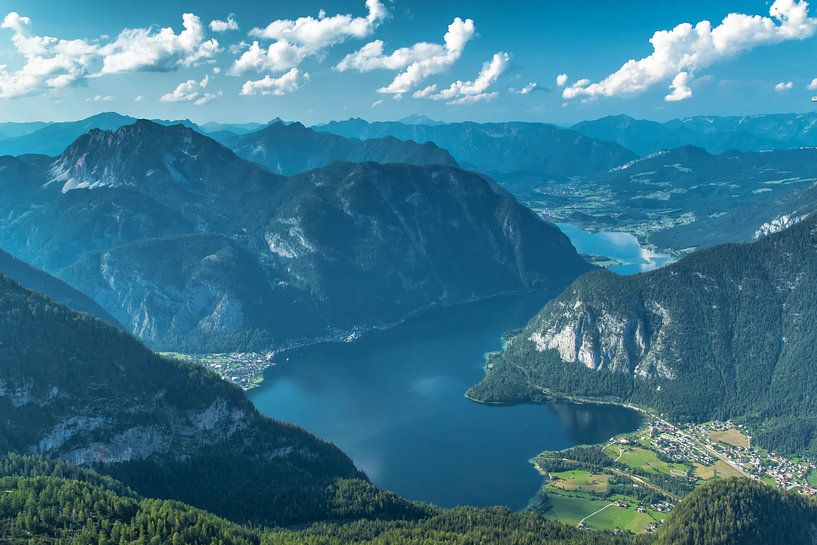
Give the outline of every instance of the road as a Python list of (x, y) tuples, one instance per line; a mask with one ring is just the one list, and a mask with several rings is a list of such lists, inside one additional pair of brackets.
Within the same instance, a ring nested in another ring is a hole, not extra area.
[(606, 509), (617, 504), (615, 503), (617, 502), (613, 502), (592, 513), (584, 518), (579, 522), (578, 527), (580, 527), (584, 524), (586, 520)]

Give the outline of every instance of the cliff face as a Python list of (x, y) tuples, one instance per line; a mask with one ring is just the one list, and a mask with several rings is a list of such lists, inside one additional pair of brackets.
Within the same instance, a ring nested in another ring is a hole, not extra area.
[(557, 304), (561, 309), (545, 315), (533, 328), (528, 340), (533, 343), (537, 352), (555, 350), (564, 362), (577, 363), (596, 371), (604, 370), (632, 375), (646, 379), (657, 378), (674, 379), (674, 371), (668, 366), (666, 352), (669, 348), (666, 332), (672, 329), (670, 313), (660, 303), (653, 301), (641, 301), (622, 312), (618, 309), (611, 308), (602, 301), (589, 301), (577, 300), (570, 309), (564, 301)]

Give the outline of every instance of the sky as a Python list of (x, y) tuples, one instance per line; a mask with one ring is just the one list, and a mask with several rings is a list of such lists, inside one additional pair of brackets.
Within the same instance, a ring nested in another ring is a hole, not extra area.
[(444, 121), (540, 121), (564, 124), (616, 114), (660, 120), (696, 115), (734, 115), (812, 111), (817, 90), (817, 8), (802, 0), (685, 1), (586, 0), (582, 2), (446, 0), (235, 0), (111, 2), (107, 0), (0, 0), (0, 121), (73, 120), (107, 110), (140, 117), (225, 122), (267, 121), (276, 117), (312, 124), (352, 117), (388, 121), (417, 114)]

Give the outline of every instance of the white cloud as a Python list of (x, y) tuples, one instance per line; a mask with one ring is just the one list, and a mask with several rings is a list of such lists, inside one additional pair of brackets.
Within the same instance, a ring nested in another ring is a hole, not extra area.
[(199, 17), (191, 13), (185, 13), (182, 17), (184, 29), (178, 34), (170, 27), (162, 28), (157, 31), (147, 28), (126, 29), (121, 32), (114, 41), (99, 48), (99, 52), (103, 58), (103, 66), (100, 74), (108, 74), (137, 71), (170, 71), (182, 66), (189, 66), (201, 60), (212, 58), (219, 50), (218, 40), (205, 38), (205, 28)]
[(817, 90), (817, 78), (815, 78), (808, 84), (807, 88), (810, 90)]
[(164, 95), (160, 98), (160, 102), (191, 102), (195, 105), (205, 105), (221, 95), (221, 92), (215, 93), (209, 93), (205, 91), (209, 83), (209, 76), (205, 76), (201, 81), (189, 80), (181, 83), (171, 92)]
[(230, 13), (226, 20), (213, 20), (209, 23), (209, 27), (211, 31), (215, 32), (219, 32), (234, 31), (239, 29), (239, 26), (235, 18), (235, 14)]
[(665, 96), (665, 101), (672, 102), (679, 102), (691, 98), (693, 94), (689, 85), (691, 78), (690, 74), (687, 72), (679, 72), (673, 79), (670, 85), (671, 93)]
[(114, 97), (111, 95), (97, 95), (91, 98), (85, 100), (91, 102), (109, 102), (113, 101)]
[[(379, 0), (366, 0), (368, 15), (364, 17), (354, 17), (350, 14), (340, 14), (328, 17), (322, 9), (317, 18), (308, 16), (290, 20), (285, 19), (273, 21), (264, 28), (255, 28), (250, 31), (250, 36), (256, 38), (234, 63), (230, 71), (233, 75), (240, 75), (252, 71), (282, 72), (298, 66), (307, 57), (319, 55), (329, 48), (344, 42), (349, 39), (362, 39), (372, 34), (381, 21), (389, 15), (385, 7)], [(267, 47), (260, 45), (263, 40), (272, 40), (271, 44)]]
[(134, 98), (135, 103), (136, 102), (141, 102), (144, 100), (144, 96), (143, 95), (139, 95)]
[(375, 100), (371, 105), (371, 108), (375, 108), (378, 107), (383, 104), (383, 100), (381, 99), (377, 99), (379, 100)]
[(450, 105), (461, 105), (490, 100), (498, 96), (498, 92), (488, 92), (488, 90), (506, 70), (510, 63), (510, 54), (503, 52), (499, 52), (494, 54), (491, 60), (484, 63), (476, 79), (472, 81), (456, 81), (447, 88), (437, 92), (437, 85), (432, 85), (416, 92), (412, 95), (416, 98), (427, 98), (435, 100), (448, 100)]
[(247, 81), (242, 85), (241, 95), (275, 95), (280, 96), (297, 90), (304, 81), (309, 79), (309, 74), (301, 74), (298, 68), (292, 68), (288, 72), (277, 78), (266, 75), (261, 80)]
[(556, 85), (559, 87), (563, 87), (567, 84), (568, 80), (568, 74), (564, 73), (562, 73), (556, 76)]
[(25, 61), (19, 69), (11, 72), (6, 65), (0, 65), (0, 98), (13, 98), (84, 83), (87, 78), (132, 71), (169, 71), (213, 57), (219, 50), (218, 42), (214, 39), (206, 39), (204, 26), (196, 15), (189, 13), (183, 15), (183, 30), (177, 34), (171, 27), (158, 29), (150, 28), (125, 29), (111, 42), (106, 35), (95, 41), (81, 40), (65, 40), (54, 37), (33, 35), (30, 31), (31, 19), (10, 11), (0, 24), (0, 28), (13, 31), (12, 44)]
[(452, 22), (443, 38), (444, 44), (436, 44), (424, 42), (417, 43), (411, 46), (398, 49), (388, 55), (384, 54), (384, 44), (380, 39), (365, 45), (359, 50), (344, 57), (336, 67), (339, 71), (354, 70), (361, 72), (366, 72), (377, 69), (402, 70), (389, 85), (377, 90), (381, 93), (401, 95), (414, 89), (426, 78), (446, 71), (459, 60), (466, 44), (474, 37), (475, 31), (472, 19), (463, 20), (457, 16)]
[(793, 81), (790, 81), (786, 82), (778, 82), (774, 87), (775, 91), (780, 92), (790, 90), (794, 87)]
[(17, 52), (26, 60), (20, 69), (11, 72), (5, 65), (0, 65), (0, 98), (14, 98), (38, 93), (52, 89), (59, 89), (80, 83), (86, 78), (96, 53), (96, 46), (83, 40), (65, 40), (47, 36), (38, 36), (30, 33), (31, 19), (10, 11), (0, 23), (0, 28), (13, 31), (12, 43)]
[(530, 82), (523, 87), (519, 89), (511, 88), (510, 91), (516, 94), (525, 95), (529, 94), (535, 91), (540, 88), (537, 82)]
[(562, 96), (567, 99), (586, 97), (591, 98), (639, 94), (661, 82), (673, 78), (672, 93), (665, 99), (676, 100), (691, 97), (691, 90), (686, 84), (695, 72), (759, 46), (809, 38), (817, 31), (817, 20), (808, 15), (808, 3), (804, 0), (775, 0), (770, 8), (769, 17), (736, 13), (729, 13), (718, 26), (713, 27), (709, 21), (701, 21), (695, 25), (684, 23), (677, 25), (674, 29), (655, 32), (650, 41), (653, 47), (653, 54), (638, 60), (629, 60), (618, 70), (600, 81), (593, 83), (583, 80), (565, 88)]

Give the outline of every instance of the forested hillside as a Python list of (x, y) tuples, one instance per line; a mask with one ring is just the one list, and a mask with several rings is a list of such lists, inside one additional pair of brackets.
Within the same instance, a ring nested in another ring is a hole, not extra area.
[(506, 351), (490, 360), (484, 381), (472, 389), (471, 396), (488, 401), (517, 401), (538, 399), (547, 394), (599, 397), (642, 404), (679, 420), (735, 419), (750, 425), (760, 445), (788, 452), (817, 451), (817, 398), (817, 375), (813, 371), (813, 355), (817, 349), (817, 322), (811, 318), (817, 309), (817, 218), (812, 217), (782, 232), (745, 245), (726, 245), (698, 252), (660, 270), (624, 278), (605, 271), (585, 275), (540, 311), (520, 334), (511, 340)]
[(234, 519), (268, 523), (287, 523), (339, 517), (414, 515), (420, 508), (372, 486), (340, 450), (298, 428), (263, 417), (238, 389), (201, 367), (158, 357), (126, 334), (85, 314), (77, 314), (0, 276), (0, 452), (37, 453), (99, 468), (102, 472), (115, 476), (140, 493), (155, 497), (178, 499)]

